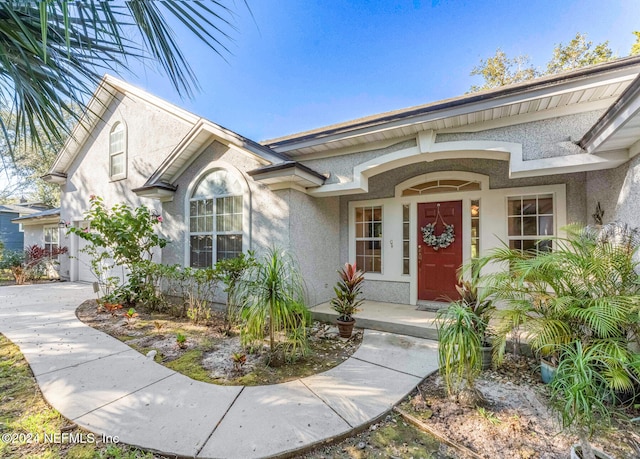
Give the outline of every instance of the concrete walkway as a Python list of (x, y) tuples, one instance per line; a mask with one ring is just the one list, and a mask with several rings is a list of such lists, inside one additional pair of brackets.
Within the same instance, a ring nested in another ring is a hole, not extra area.
[(366, 329), (362, 344), (355, 354), (339, 366), (320, 374), (277, 385), (252, 387), (220, 386), (195, 381), (154, 362), (121, 342), (80, 322), (75, 315), (75, 309), (81, 302), (94, 296), (90, 286), (70, 283), (29, 285), (0, 287), (0, 332), (19, 346), (32, 369), (47, 401), (67, 418), (94, 433), (116, 436), (124, 443), (170, 455), (204, 458), (248, 458), (286, 455), (347, 433), (355, 428), (371, 423), (403, 398), (427, 375), (437, 369), (437, 342)]

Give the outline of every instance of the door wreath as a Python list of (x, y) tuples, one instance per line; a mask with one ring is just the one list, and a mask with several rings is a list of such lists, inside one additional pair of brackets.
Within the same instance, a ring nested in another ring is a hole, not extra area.
[[(446, 223), (440, 213), (440, 204), (437, 204), (437, 212), (435, 220), (431, 223), (427, 223), (421, 230), (423, 235), (423, 241), (427, 246), (431, 247), (436, 251), (449, 247), (455, 240), (454, 225)], [(435, 235), (435, 227), (439, 219), (444, 224), (444, 231), (439, 235)]]

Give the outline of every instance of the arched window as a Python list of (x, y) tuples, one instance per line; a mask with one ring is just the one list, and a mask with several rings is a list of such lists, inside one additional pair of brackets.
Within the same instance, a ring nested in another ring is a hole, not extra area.
[(109, 164), (110, 176), (112, 180), (117, 180), (126, 178), (126, 173), (127, 169), (126, 164), (126, 152), (125, 127), (123, 123), (118, 122), (113, 127), (110, 133), (109, 152)]
[(212, 266), (217, 260), (235, 257), (242, 253), (243, 215), (243, 202), (242, 187), (236, 178), (225, 169), (217, 169), (204, 176), (195, 188), (191, 196), (188, 216), (190, 236), (190, 266), (198, 268)]

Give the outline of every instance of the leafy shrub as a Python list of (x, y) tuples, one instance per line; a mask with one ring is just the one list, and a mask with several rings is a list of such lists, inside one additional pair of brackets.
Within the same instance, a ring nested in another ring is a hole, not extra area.
[(38, 279), (45, 275), (47, 267), (58, 262), (54, 260), (58, 255), (67, 253), (67, 247), (60, 247), (49, 250), (37, 245), (32, 245), (21, 251), (5, 251), (0, 262), (0, 269), (9, 269), (14, 277), (16, 284), (20, 285), (29, 280)]
[[(164, 248), (169, 241), (156, 233), (155, 227), (162, 222), (162, 217), (155, 214), (145, 206), (140, 206), (134, 209), (125, 204), (116, 204), (111, 209), (107, 209), (101, 197), (91, 196), (90, 201), (91, 206), (89, 211), (85, 213), (85, 219), (89, 221), (90, 228), (73, 227), (68, 230), (90, 243), (83, 249), (91, 258), (91, 270), (97, 278), (103, 295), (114, 301), (133, 303), (138, 300), (153, 297), (155, 293), (155, 287), (149, 276), (149, 263), (152, 259), (154, 248)], [(112, 274), (115, 267), (124, 267), (127, 279), (124, 283), (118, 277)]]

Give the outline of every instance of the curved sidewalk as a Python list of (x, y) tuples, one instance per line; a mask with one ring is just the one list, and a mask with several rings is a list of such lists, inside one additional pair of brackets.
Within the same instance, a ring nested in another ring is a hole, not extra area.
[(99, 435), (117, 436), (124, 443), (170, 455), (204, 458), (242, 458), (279, 456), (312, 446), (373, 422), (409, 393), (427, 375), (437, 369), (437, 342), (365, 329), (363, 342), (354, 355), (339, 366), (320, 374), (277, 385), (248, 387), (214, 385), (195, 381), (154, 362), (116, 339), (85, 325), (76, 318), (75, 309), (83, 301), (94, 296), (90, 286), (70, 283), (28, 285), (0, 287), (0, 332), (19, 347), (27, 360), (47, 401), (64, 416), (82, 427)]

